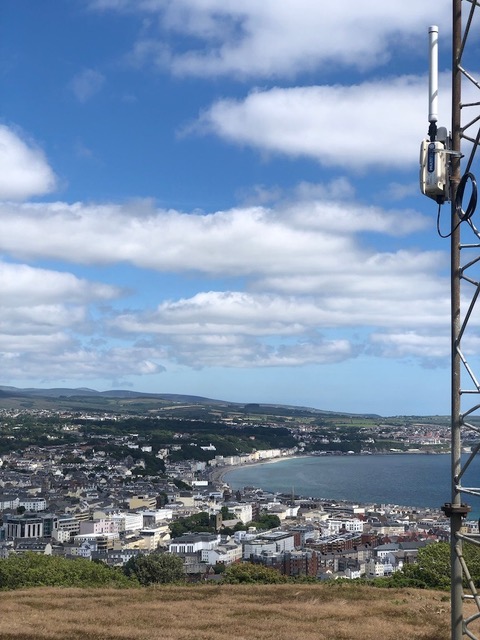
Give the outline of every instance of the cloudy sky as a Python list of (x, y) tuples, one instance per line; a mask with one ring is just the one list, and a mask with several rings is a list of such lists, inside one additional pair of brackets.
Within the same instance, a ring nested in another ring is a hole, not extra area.
[(449, 242), (436, 235), (436, 204), (418, 191), (418, 151), (427, 130), (428, 25), (440, 25), (440, 123), (449, 125), (450, 0), (413, 0), (334, 3), (302, 0), (4, 0), (1, 7), (0, 232), (0, 384), (27, 387), (67, 386), (193, 394), (241, 402), (271, 402), (386, 415), (449, 413)]

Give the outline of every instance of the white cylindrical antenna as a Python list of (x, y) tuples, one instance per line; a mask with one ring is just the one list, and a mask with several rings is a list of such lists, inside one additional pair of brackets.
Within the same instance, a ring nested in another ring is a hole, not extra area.
[(430, 123), (437, 122), (438, 118), (438, 26), (430, 26), (428, 30), (429, 36), (429, 114), (428, 119)]

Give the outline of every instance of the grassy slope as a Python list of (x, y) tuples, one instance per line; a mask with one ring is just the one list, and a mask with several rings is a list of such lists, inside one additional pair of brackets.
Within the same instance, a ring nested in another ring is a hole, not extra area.
[(43, 588), (1, 593), (0, 639), (5, 640), (153, 640), (224, 640), (229, 637), (238, 640), (326, 640), (407, 640), (450, 640), (448, 594), (411, 589), (393, 590), (345, 585), (289, 585), (211, 585), (120, 590), (70, 589)]

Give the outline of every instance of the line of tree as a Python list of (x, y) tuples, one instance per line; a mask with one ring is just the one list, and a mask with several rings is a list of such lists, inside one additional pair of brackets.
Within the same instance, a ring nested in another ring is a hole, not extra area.
[[(200, 512), (191, 516), (179, 518), (170, 524), (170, 529), (172, 538), (177, 538), (186, 533), (216, 533), (215, 518), (211, 516), (208, 512)], [(249, 527), (253, 527), (259, 530), (268, 530), (276, 528), (280, 526), (281, 522), (277, 515), (264, 512), (259, 515), (255, 520), (246, 524), (239, 522), (233, 527), (222, 527), (221, 532), (227, 535), (232, 535), (237, 531), (242, 530), (246, 531)], [(231, 519), (236, 518), (234, 514), (229, 512), (228, 507), (224, 506), (221, 511), (222, 515), (222, 519)]]
[(182, 558), (168, 553), (140, 554), (130, 559), (123, 568), (111, 567), (102, 562), (92, 561), (82, 558), (68, 559), (61, 557), (28, 552), (20, 555), (11, 554), (8, 558), (0, 560), (0, 591), (39, 587), (101, 587), (132, 588), (154, 584), (180, 583), (185, 580)]
[[(48, 586), (61, 587), (100, 587), (135, 588), (157, 584), (181, 583), (185, 581), (183, 561), (179, 556), (163, 552), (140, 554), (130, 559), (123, 568), (112, 568), (101, 562), (91, 561), (83, 558), (71, 559), (28, 552), (20, 555), (11, 554), (7, 559), (0, 559), (0, 591)], [(408, 587), (447, 590), (450, 585), (450, 544), (441, 542), (431, 544), (419, 550), (417, 563), (404, 565), (403, 570), (395, 573), (391, 578), (380, 578), (373, 581), (364, 581), (379, 587)], [(240, 562), (222, 568), (222, 582), (229, 584), (244, 583), (282, 583), (292, 580), (273, 569), (259, 564)], [(480, 549), (472, 545), (465, 545), (464, 555), (476, 587), (480, 587)], [(315, 578), (303, 578), (304, 581), (315, 582)]]
[[(140, 554), (131, 558), (123, 568), (110, 567), (102, 562), (91, 561), (83, 558), (71, 559), (28, 552), (20, 555), (11, 554), (8, 558), (0, 560), (0, 591), (14, 590), (37, 587), (132, 588), (147, 587), (152, 585), (181, 584), (185, 582), (184, 566), (182, 558), (173, 554), (162, 552), (155, 552), (148, 554)], [(226, 567), (222, 566), (215, 568), (215, 573), (222, 573), (222, 582), (229, 584), (249, 583), (273, 584), (291, 581), (287, 576), (282, 575), (275, 569), (248, 562), (240, 562)], [(315, 579), (304, 579), (309, 582)]]

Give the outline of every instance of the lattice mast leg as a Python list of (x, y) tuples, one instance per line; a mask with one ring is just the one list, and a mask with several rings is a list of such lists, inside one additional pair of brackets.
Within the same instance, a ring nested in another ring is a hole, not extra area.
[[(459, 352), (459, 345), (461, 324), (460, 309), (460, 227), (457, 223), (455, 200), (456, 191), (460, 178), (460, 156), (452, 154), (450, 187), (451, 199), (451, 338), (452, 345), (451, 362), (451, 383), (452, 387), (451, 410), (451, 465), (452, 487), (452, 510), (450, 514), (451, 546), (451, 640), (462, 640), (463, 632), (463, 589), (462, 585), (463, 573), (459, 556), (461, 541), (456, 538), (462, 526), (461, 494), (457, 488), (459, 475), (461, 470), (461, 362)], [(452, 37), (452, 151), (460, 153), (461, 141), (460, 133), (461, 123), (461, 74), (459, 70), (461, 51), (462, 29), (461, 23), (462, 15), (462, 0), (453, 0)]]

